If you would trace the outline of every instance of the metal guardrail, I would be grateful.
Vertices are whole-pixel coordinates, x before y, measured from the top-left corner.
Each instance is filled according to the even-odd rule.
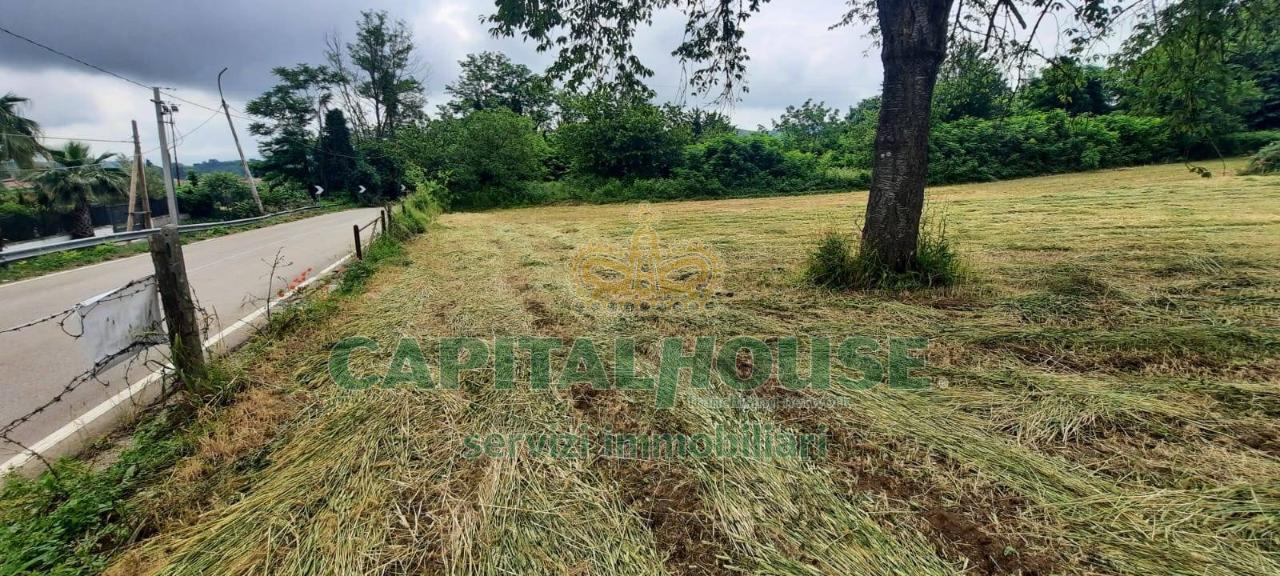
[[[159,228],[146,229],[80,239],[23,249],[0,252],[0,264],[18,261],[42,255],[116,242],[125,242],[145,238],[159,231]],[[309,206],[261,216],[225,221],[191,224],[178,226],[179,233],[195,232],[218,228],[248,224],[284,215],[320,208],[320,206]]]

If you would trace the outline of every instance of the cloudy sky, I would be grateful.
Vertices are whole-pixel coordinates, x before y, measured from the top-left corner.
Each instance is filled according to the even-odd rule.
[[[469,53],[497,49],[538,71],[551,59],[518,39],[494,39],[478,19],[492,10],[492,0],[367,0],[355,3],[344,0],[131,0],[123,4],[88,0],[5,0],[0,26],[142,83],[170,87],[182,98],[213,107],[218,103],[215,75],[225,66],[231,67],[223,80],[230,104],[238,108],[272,84],[272,66],[322,62],[325,34],[335,33],[350,40],[360,9],[384,9],[407,22],[415,35],[423,77],[429,89],[429,110],[446,100],[443,89],[458,73],[457,62]],[[753,128],[774,118],[787,106],[811,97],[842,108],[879,92],[881,72],[878,56],[861,27],[827,30],[841,15],[845,2],[830,0],[788,0],[767,4],[748,24],[746,40],[749,52],[749,91],[728,112],[740,127]],[[130,118],[139,121],[144,151],[158,146],[151,92],[0,33],[0,92],[13,92],[33,100],[27,114],[42,124],[46,135],[108,139],[128,139]],[[668,54],[679,43],[683,21],[678,13],[659,14],[652,27],[637,37],[638,53],[657,74],[650,82],[661,100],[700,104],[683,89],[680,64]],[[225,120],[206,110],[179,102],[178,131],[181,135],[178,154],[183,163],[236,157]],[[129,145],[98,143],[94,147],[127,152]],[[256,144],[250,140],[247,152],[256,157]]]

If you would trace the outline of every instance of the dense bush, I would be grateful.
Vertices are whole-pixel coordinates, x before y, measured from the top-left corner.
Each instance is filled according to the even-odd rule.
[[[529,119],[504,109],[475,112],[461,118],[450,118],[433,121],[420,128],[406,128],[397,135],[398,152],[407,163],[419,167],[425,174],[442,182],[447,186],[447,196],[440,199],[444,206],[458,208],[483,208],[525,202],[529,183],[541,179],[544,170],[543,159],[548,153],[546,144]]]
[[[302,207],[313,203],[312,196],[299,184],[287,182],[278,182],[259,187],[259,193],[265,210],[270,213]]]
[[[561,125],[554,135],[554,144],[573,172],[580,175],[619,178],[652,178],[668,176],[680,163],[684,147],[691,139],[689,128],[674,123],[658,108],[648,104],[630,104],[614,102],[603,98],[587,97],[575,102],[572,114],[580,119]]]
[[[996,180],[1164,161],[1174,156],[1168,133],[1161,119],[1113,114],[1100,117],[1086,115],[1072,116],[1062,111],[1031,113],[988,120],[971,118],[935,125],[930,140],[929,181],[934,184]]]
[[[1254,154],[1270,144],[1280,140],[1280,130],[1260,130],[1260,131],[1232,133],[1224,136],[1218,144],[1218,151],[1225,156],[1237,156]],[[1201,150],[1198,155],[1202,158],[1215,157],[1216,153],[1211,155],[1209,150]]]
[[[946,233],[946,217],[927,214],[921,226],[917,252],[909,268],[902,271],[893,271],[876,261],[871,253],[864,250],[856,238],[846,232],[828,231],[823,234],[814,250],[809,254],[804,273],[805,279],[811,284],[832,289],[878,289],[899,290],[957,285],[971,274],[968,264],[955,249],[954,242]]]
[[[11,200],[0,202],[0,238],[7,242],[27,240],[34,238],[40,222],[35,208]]]
[[[1241,174],[1256,175],[1260,175],[1275,174],[1280,172],[1280,139],[1264,147],[1251,158],[1248,165],[1241,172]]]
[[[184,184],[175,191],[180,210],[197,219],[221,219],[250,216],[256,214],[256,206],[253,205],[251,192],[247,182],[239,176],[228,173],[212,173],[201,177],[197,185]],[[249,214],[244,214],[246,201],[249,207]]]
[[[703,143],[690,146],[685,151],[684,170],[709,180],[713,180],[723,188],[758,188],[772,184],[777,179],[806,175],[816,170],[816,160],[813,155],[795,151],[787,153],[777,139],[762,135],[743,136],[723,135]]]

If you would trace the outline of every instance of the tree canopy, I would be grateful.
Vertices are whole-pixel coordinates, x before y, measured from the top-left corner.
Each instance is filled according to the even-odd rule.
[[[553,120],[555,97],[551,82],[543,76],[534,73],[526,66],[514,63],[504,54],[496,52],[483,52],[479,54],[469,54],[460,63],[460,75],[456,81],[446,86],[445,91],[453,98],[443,106],[447,112],[462,115],[475,111],[505,108],[517,114],[529,117],[540,129],[550,129]]]
[[[46,155],[45,149],[37,142],[41,132],[39,124],[20,114],[19,107],[28,102],[27,98],[20,97],[12,93],[7,93],[0,97],[0,163],[12,161],[22,168],[31,168],[36,157]]]

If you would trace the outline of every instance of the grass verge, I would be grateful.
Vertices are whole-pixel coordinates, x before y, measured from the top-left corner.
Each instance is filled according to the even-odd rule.
[[[176,397],[141,414],[136,423],[103,440],[79,457],[61,459],[35,478],[6,477],[0,500],[0,574],[99,574],[120,551],[185,515],[197,512],[191,505],[218,496],[228,496],[225,478],[263,468],[262,451],[306,397],[287,390],[265,391],[246,369],[270,354],[271,343],[305,330],[336,313],[345,302],[357,294],[375,270],[403,251],[400,243],[425,230],[436,212],[430,199],[409,198],[403,211],[393,217],[391,233],[380,236],[370,247],[366,259],[346,268],[335,290],[315,289],[272,315],[270,322],[231,356],[211,363],[210,382],[201,388],[216,391],[200,400]]]

